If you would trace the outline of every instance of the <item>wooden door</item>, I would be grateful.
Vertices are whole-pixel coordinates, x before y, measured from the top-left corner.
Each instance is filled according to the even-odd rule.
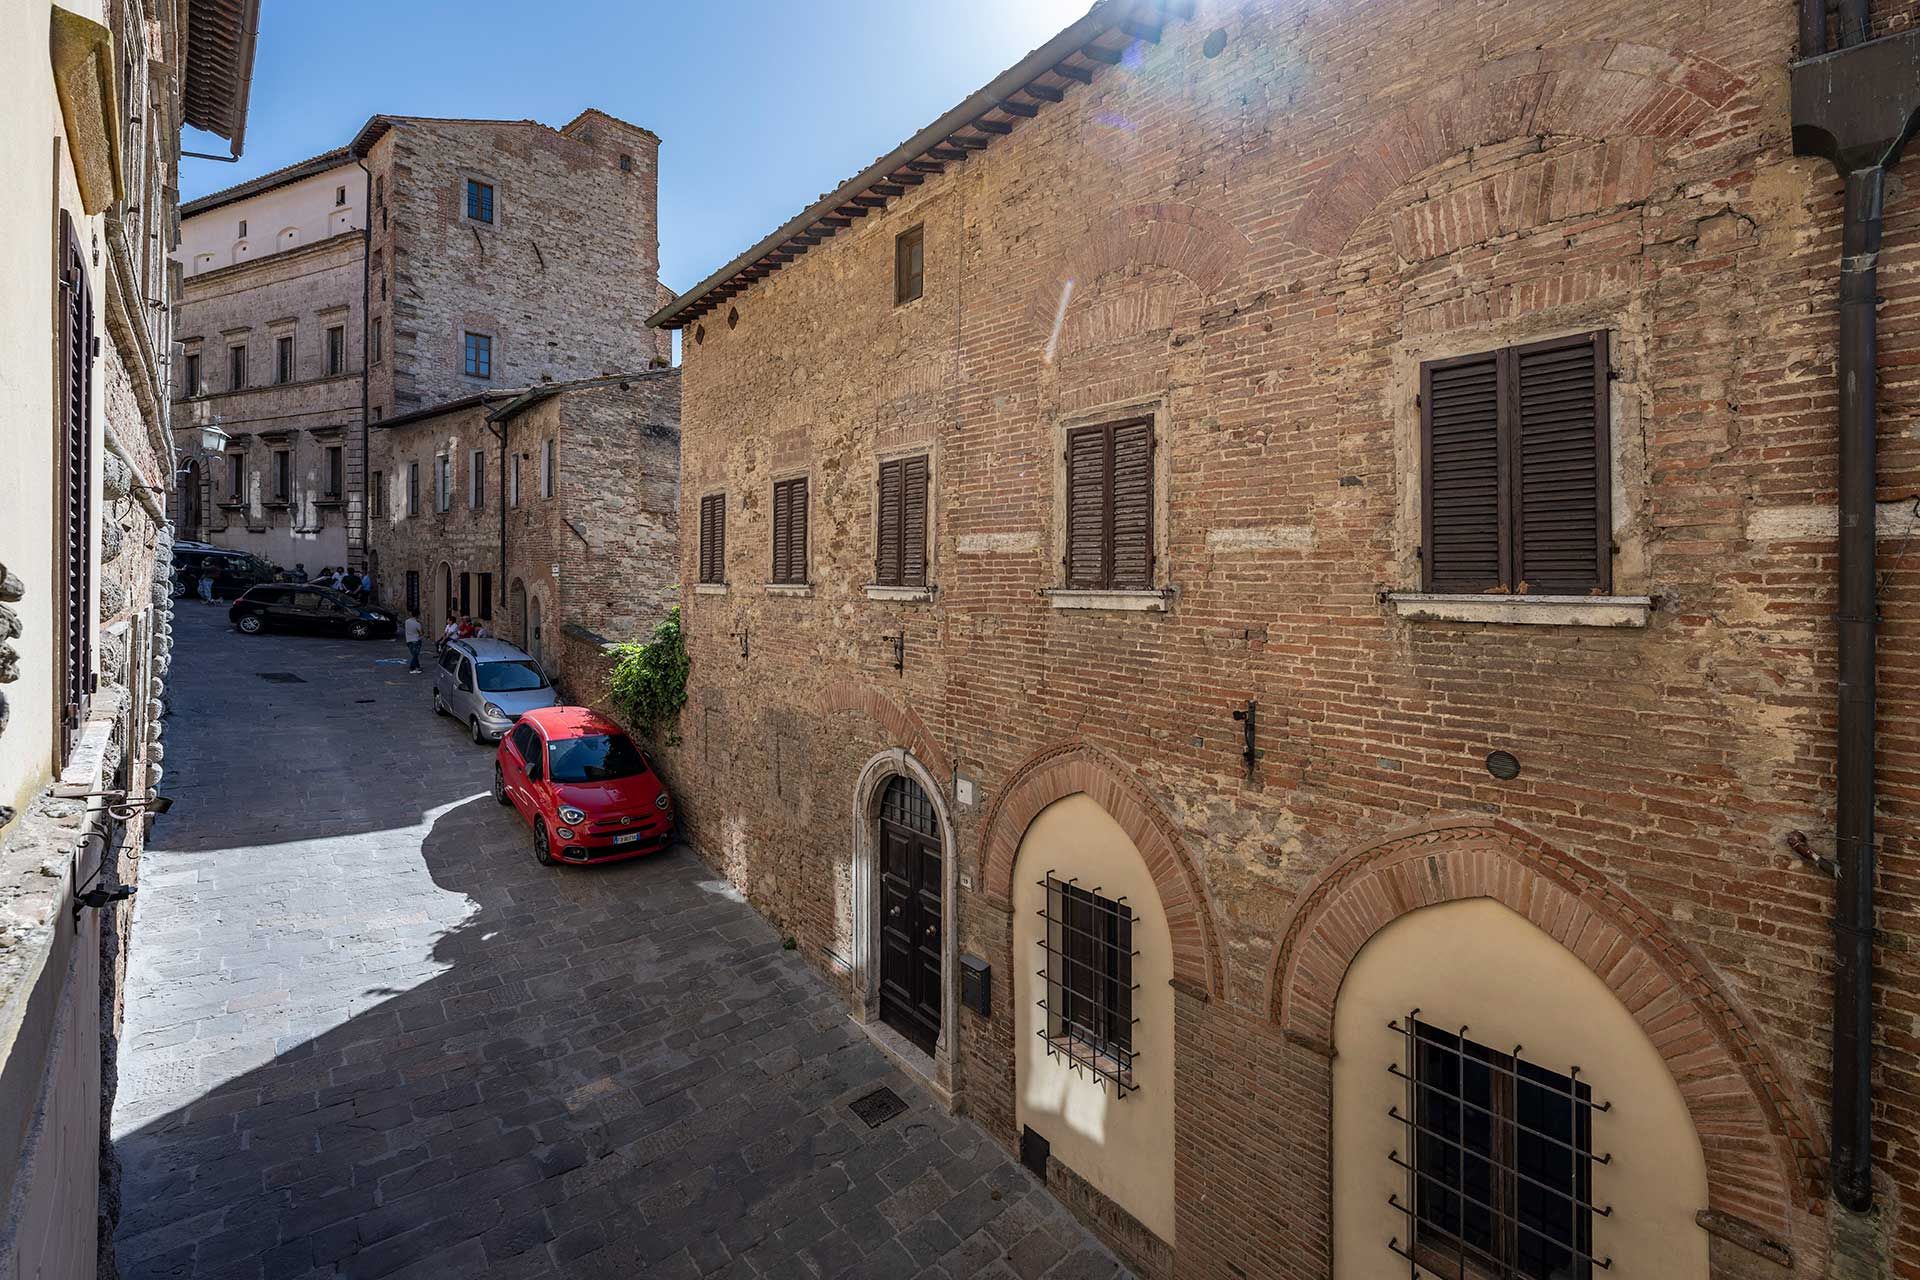
[[[882,802],[879,825],[880,897],[880,1012],[883,1020],[931,1055],[941,1030],[943,982],[942,950],[943,946],[942,902],[943,856],[937,821],[925,792],[911,779],[897,776],[890,782]]]

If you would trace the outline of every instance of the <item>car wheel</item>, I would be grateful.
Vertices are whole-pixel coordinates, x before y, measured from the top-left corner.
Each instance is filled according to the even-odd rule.
[[[537,862],[544,866],[552,866],[554,859],[551,850],[547,828],[543,818],[536,818],[533,831],[534,853]]]
[[[437,688],[433,691],[432,702],[433,710],[436,715],[447,715],[448,711],[441,697],[439,690]]]
[[[470,732],[473,742],[477,745],[490,745],[489,740],[481,728],[478,719],[474,718],[470,723]]]
[[[503,771],[496,760],[493,771],[492,796],[499,805],[506,806],[510,803],[504,784]]]
[[[248,635],[257,635],[263,630],[263,621],[258,614],[243,614],[235,624],[239,631]]]
[[[357,640],[363,640],[368,638],[370,634],[370,628],[363,620],[350,625],[348,631],[350,637]]]

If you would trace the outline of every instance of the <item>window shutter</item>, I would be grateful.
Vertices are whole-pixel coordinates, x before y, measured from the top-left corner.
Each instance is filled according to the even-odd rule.
[[[782,580],[794,583],[807,582],[808,506],[808,481],[804,478],[788,481],[788,549],[787,576]]]
[[[927,582],[927,563],[928,459],[925,456],[904,460],[903,470],[901,584],[908,586],[925,586]]]
[[[1610,588],[1610,461],[1608,455],[1607,352],[1604,332],[1515,348],[1512,363],[1517,380],[1514,548],[1516,585],[1536,594],[1582,594]]]
[[[904,530],[905,460],[895,460],[881,463],[876,503],[877,513],[875,581],[878,585],[898,586],[904,582]]]
[[[1067,441],[1067,467],[1065,583],[1070,588],[1096,589],[1105,586],[1107,569],[1106,544],[1109,487],[1108,482],[1107,430],[1101,426],[1070,431]]]
[[[93,499],[92,472],[91,385],[93,364],[93,303],[82,249],[70,217],[63,213],[61,231],[61,394],[64,477],[62,495],[66,555],[63,578],[65,645],[60,755],[63,762],[72,748],[91,688],[92,635],[90,530]]]
[[[1153,505],[1153,434],[1150,420],[1118,424],[1112,428],[1111,563],[1108,584],[1115,588],[1144,589],[1151,586],[1153,557],[1152,517]]]
[[[705,583],[718,584],[724,582],[724,541],[725,499],[724,494],[705,495],[701,501],[700,557],[700,580]]]
[[[1506,579],[1500,418],[1501,362],[1497,352],[1428,364],[1422,368],[1421,409],[1422,447],[1425,459],[1423,560],[1426,589],[1436,591],[1477,592],[1497,590]]]
[[[772,564],[771,581],[778,583],[789,581],[786,575],[789,552],[789,498],[787,486],[783,483],[776,483],[773,493],[772,531]]]

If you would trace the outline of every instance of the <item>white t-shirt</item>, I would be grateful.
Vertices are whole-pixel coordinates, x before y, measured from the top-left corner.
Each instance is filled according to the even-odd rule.
[[[404,640],[408,643],[419,643],[422,639],[422,631],[419,621],[415,618],[409,617],[404,621],[403,630]]]

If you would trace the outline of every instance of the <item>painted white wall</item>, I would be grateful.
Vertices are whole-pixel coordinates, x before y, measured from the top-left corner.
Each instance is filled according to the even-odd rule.
[[[1407,1131],[1387,1110],[1397,1104],[1405,1113],[1405,1083],[1389,1074],[1390,1063],[1406,1068],[1404,1041],[1388,1027],[1417,1007],[1423,1022],[1451,1031],[1466,1025],[1470,1040],[1504,1050],[1520,1044],[1526,1060],[1557,1072],[1578,1065],[1597,1102],[1614,1101],[1614,1109],[1592,1121],[1595,1153],[1612,1153],[1612,1163],[1592,1167],[1594,1204],[1615,1208],[1612,1217],[1593,1219],[1594,1253],[1614,1258],[1613,1275],[1707,1280],[1708,1239],[1693,1218],[1709,1201],[1705,1159],[1687,1107],[1661,1055],[1626,1008],[1584,963],[1523,917],[1488,898],[1425,907],[1393,923],[1370,940],[1350,965],[1334,1015],[1334,1280],[1367,1280],[1406,1273],[1406,1263],[1387,1248],[1391,1239],[1407,1240],[1408,1220],[1388,1204],[1390,1194],[1407,1201],[1407,1174],[1389,1162],[1386,1153],[1407,1150]]]
[[[363,229],[366,209],[366,176],[356,163],[348,162],[281,187],[182,220],[180,247],[172,255],[188,276],[323,240],[342,231]],[[337,189],[346,186],[346,204],[335,205]],[[242,220],[247,223],[247,236],[242,240],[237,231]]]
[[[45,0],[12,0],[0,5],[0,84],[6,85],[4,110],[0,110],[0,172],[7,175],[7,192],[0,205],[0,395],[0,545],[0,561],[25,583],[25,598],[14,606],[25,632],[11,643],[20,658],[18,680],[0,687],[11,707],[11,723],[0,739],[0,803],[17,807],[51,775],[56,715],[54,676],[60,655],[54,579],[56,489],[54,343],[49,327],[57,313],[55,299],[60,207],[71,211],[82,246],[92,249],[99,220],[81,214],[49,57],[50,4]],[[102,265],[90,263],[97,321],[104,311],[106,278]],[[105,16],[102,0],[73,0],[64,7],[99,22]],[[100,362],[96,362],[95,405],[101,404]],[[95,454],[103,452],[96,414]]]
[[[1016,859],[1012,897],[1014,928],[1013,973],[1016,1122],[1047,1137],[1053,1156],[1171,1245],[1174,1241],[1174,1011],[1170,933],[1156,887],[1135,845],[1115,820],[1092,798],[1078,793],[1044,809],[1027,829]],[[1045,1015],[1037,1006],[1044,994],[1043,912],[1046,894],[1041,882],[1048,872],[1113,898],[1123,897],[1135,913],[1135,1089],[1123,1098],[1046,1049],[1041,1037]]]

